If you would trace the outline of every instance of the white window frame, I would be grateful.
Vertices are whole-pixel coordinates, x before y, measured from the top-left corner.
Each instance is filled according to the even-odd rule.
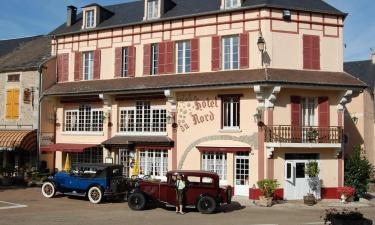
[[[301,110],[302,126],[306,127],[313,126],[318,126],[318,114],[317,110],[318,106],[318,98],[314,97],[302,97],[301,100]]]
[[[155,75],[158,74],[158,70],[159,56],[158,57],[159,49],[159,45],[157,44],[151,44],[151,75]]]
[[[236,36],[226,36],[222,38],[222,66],[223,70],[230,70],[239,69],[240,51],[240,40],[238,35],[234,35]],[[226,41],[229,40],[229,52],[227,52],[226,45]],[[237,60],[235,57],[235,50],[237,50]],[[237,46],[234,46],[235,42],[235,39],[237,39]],[[230,64],[228,68],[226,64]],[[228,59],[227,57],[228,55]]]
[[[128,77],[129,69],[129,48],[127,47],[123,47],[122,50],[122,71],[121,76],[124,77]]]
[[[88,149],[87,149],[82,152],[70,153],[71,155],[71,167],[72,169],[76,169],[77,166],[82,164],[95,163],[103,163],[103,149],[100,147],[96,147]],[[88,167],[83,167],[85,168],[79,168],[77,169],[82,169],[86,171],[94,171],[93,169]]]
[[[144,108],[142,110],[142,114],[141,118],[142,122],[142,127],[137,126],[137,106],[127,107],[119,107],[119,128],[118,133],[122,134],[126,133],[126,135],[167,135],[166,128],[167,123],[166,119],[166,115],[167,111],[165,106],[155,106],[151,105],[148,101],[137,101],[140,102],[146,102],[150,106],[149,110]],[[148,119],[145,116],[146,111],[149,111],[149,119],[150,119],[149,126],[145,126],[145,119]],[[132,115],[133,118],[129,118],[134,122],[129,123],[128,115]],[[154,112],[159,110],[158,116],[154,118]],[[154,127],[155,124],[158,124],[158,126]],[[155,122],[156,119],[159,122]],[[158,131],[154,131],[155,128]],[[131,124],[131,126],[128,125]]]
[[[228,170],[227,166],[228,160],[227,153],[225,152],[203,152],[201,155],[201,166],[202,170],[207,171],[214,172],[218,173],[220,181],[220,184],[223,185],[227,184]],[[213,167],[213,169],[210,169],[209,166]],[[219,156],[223,157],[221,158],[221,160]],[[208,156],[212,156],[211,158]]]
[[[159,0],[148,0],[147,5],[148,12],[147,13],[147,18],[150,19],[157,19],[159,15]]]
[[[67,134],[71,133],[72,134],[102,134],[104,129],[103,127],[104,113],[102,109],[94,108],[87,106],[83,105],[77,109],[70,109],[64,111],[64,133]],[[89,109],[89,116],[87,113]]]
[[[93,80],[94,68],[94,53],[93,51],[89,51],[87,52],[83,52],[82,55],[83,56],[82,59],[83,63],[82,64],[83,79],[86,80]]]
[[[161,149],[141,149],[139,152],[139,170],[141,175],[149,175],[153,178],[162,179],[162,180],[166,180],[166,174],[168,170],[168,168],[169,154],[168,149],[163,150]],[[160,154],[160,157],[158,157],[158,154]],[[157,175],[154,174],[159,174]]]
[[[86,21],[85,26],[87,28],[94,28],[95,26],[95,10],[93,9],[89,10],[86,10],[85,13],[85,23]]]
[[[225,9],[230,9],[239,7],[240,5],[239,1],[241,0],[224,0],[225,2]]]
[[[223,116],[222,120],[223,130],[239,130],[240,128],[240,111],[239,113],[240,107],[240,98],[238,97],[224,97],[226,98],[222,98],[223,103],[222,104],[222,116]],[[225,117],[228,116],[230,117]]]
[[[190,40],[188,41],[181,41],[176,43],[176,72],[179,73],[187,73],[191,72],[191,44]],[[181,50],[180,48],[181,46]],[[181,58],[181,62],[180,60]]]

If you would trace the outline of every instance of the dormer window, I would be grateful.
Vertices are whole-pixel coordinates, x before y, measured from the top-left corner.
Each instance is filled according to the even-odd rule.
[[[154,19],[158,18],[159,0],[148,0],[147,7],[148,11],[147,18],[150,19]]]
[[[227,9],[236,8],[240,6],[239,4],[240,0],[225,0],[225,9]]]
[[[85,12],[86,20],[86,28],[91,28],[95,27],[95,11],[93,10],[89,10]]]

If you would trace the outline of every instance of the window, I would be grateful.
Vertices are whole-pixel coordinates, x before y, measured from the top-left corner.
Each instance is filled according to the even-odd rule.
[[[219,176],[221,182],[226,182],[227,178],[227,157],[226,153],[220,153],[210,152],[208,153],[203,153],[202,156],[202,169],[206,171],[216,172]]]
[[[94,52],[90,51],[92,52],[84,52],[83,55],[83,68],[84,80],[92,80],[93,78],[94,60]]]
[[[166,109],[156,107],[152,107],[149,101],[137,101],[135,107],[126,107],[120,109],[120,123],[119,132],[157,132],[166,132]]]
[[[223,129],[239,129],[240,127],[240,101],[239,97],[223,97],[222,100],[222,121]]]
[[[238,69],[239,67],[239,37],[237,36],[231,36],[229,37],[223,37],[222,41],[223,57],[223,68],[226,70],[234,69]]]
[[[87,10],[85,14],[86,16],[86,28],[93,28],[95,25],[95,21],[94,10],[88,10],[88,12]]]
[[[29,89],[28,88],[24,89],[24,91],[23,100],[25,104],[30,104],[32,99],[32,91]]]
[[[168,150],[156,150],[151,149],[147,150],[141,150],[140,153],[140,174],[154,176],[158,177],[165,176],[168,170]]]
[[[65,131],[68,132],[102,132],[103,130],[103,117],[104,119],[103,111],[100,109],[93,109],[89,106],[83,105],[77,110],[66,110],[65,113]]]
[[[19,89],[9,89],[8,91],[7,89],[6,114],[6,119],[18,119],[19,117]]]
[[[302,117],[302,125],[305,126],[309,127],[310,126],[316,126],[316,121],[317,123],[315,116],[315,111],[317,107],[317,98],[301,98]]]
[[[10,74],[12,75],[8,75],[8,82],[19,82],[20,80],[20,74]]]
[[[128,65],[129,67],[129,51],[128,47],[124,47],[122,50],[122,77],[127,77],[128,75],[129,70],[127,69],[129,69]]]
[[[152,44],[151,47],[151,74],[153,75],[158,74],[158,53],[159,49],[158,44]]]
[[[177,58],[177,72],[180,73],[186,73],[191,71],[191,45],[190,41],[185,41],[181,42],[177,42],[176,44]]]
[[[102,148],[89,148],[91,149],[87,149],[82,152],[77,153],[70,153],[71,155],[71,168],[77,170],[89,171],[93,171],[94,170],[93,168],[85,167],[79,167],[80,165],[90,163],[103,163],[103,152]]]
[[[158,18],[158,4],[159,0],[148,0],[148,19],[154,19]]]
[[[227,9],[234,8],[239,6],[239,0],[225,0],[225,8]]]

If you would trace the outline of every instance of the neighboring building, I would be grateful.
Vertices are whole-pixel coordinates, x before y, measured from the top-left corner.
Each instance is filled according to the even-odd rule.
[[[324,198],[337,198],[337,187],[343,186],[343,169],[344,165],[342,153],[343,110],[347,101],[353,94],[362,90],[366,85],[343,71],[343,24],[346,14],[320,0],[257,1],[221,0],[178,0],[145,0],[109,6],[94,4],[83,7],[78,16],[76,7],[68,7],[68,21],[51,33],[56,37],[52,42],[52,54],[57,56],[57,71],[58,83],[43,93],[50,106],[49,117],[54,119],[56,136],[48,132],[46,136],[55,136],[55,144],[42,146],[45,158],[50,157],[49,167],[63,168],[68,153],[73,169],[83,162],[109,162],[125,164],[124,175],[144,174],[163,179],[167,170],[176,169],[210,170],[219,173],[221,184],[233,185],[236,194],[258,198],[257,181],[266,178],[276,178],[282,185],[277,192],[278,198],[301,199],[309,190],[305,169],[307,162],[314,160],[318,161],[321,169],[322,193],[316,193]]]
[[[345,146],[345,151],[348,153],[352,152],[354,146],[359,145],[363,148],[363,153],[374,166],[375,164],[375,147],[374,142],[375,138],[374,125],[375,120],[374,109],[375,105],[374,100],[375,78],[375,53],[373,53],[371,59],[371,60],[347,62],[344,65],[344,70],[367,84],[368,87],[361,93],[359,95],[352,99],[351,103],[347,105],[347,108],[345,116],[345,133],[347,137],[347,142]]]
[[[0,100],[3,104],[0,108],[0,167],[10,166],[9,165],[24,169],[36,166],[37,148],[37,139],[39,96],[40,87],[39,86],[39,67],[51,56],[51,39],[46,36],[38,36],[34,37],[17,39],[0,41]]]

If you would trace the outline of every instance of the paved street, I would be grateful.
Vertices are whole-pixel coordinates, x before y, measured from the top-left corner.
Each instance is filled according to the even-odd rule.
[[[213,224],[218,225],[241,225],[264,224],[296,225],[307,224],[323,224],[320,217],[324,209],[320,207],[311,208],[301,207],[282,207],[278,206],[272,208],[244,207],[235,202],[232,206],[225,208],[226,212],[223,212],[212,215],[203,215],[193,210],[184,215],[176,215],[172,209],[155,208],[144,211],[138,212],[130,210],[126,203],[116,202],[106,202],[102,204],[96,205],[91,204],[87,201],[79,198],[70,198],[60,195],[53,199],[45,199],[40,193],[38,188],[0,190],[0,224],[3,225],[53,225],[57,224],[80,225],[89,224],[96,225],[109,224],[114,225],[118,224],[145,225],[155,225],[159,224],[168,225],[202,224],[207,225]],[[360,209],[368,217],[375,220],[374,208],[364,207]]]

